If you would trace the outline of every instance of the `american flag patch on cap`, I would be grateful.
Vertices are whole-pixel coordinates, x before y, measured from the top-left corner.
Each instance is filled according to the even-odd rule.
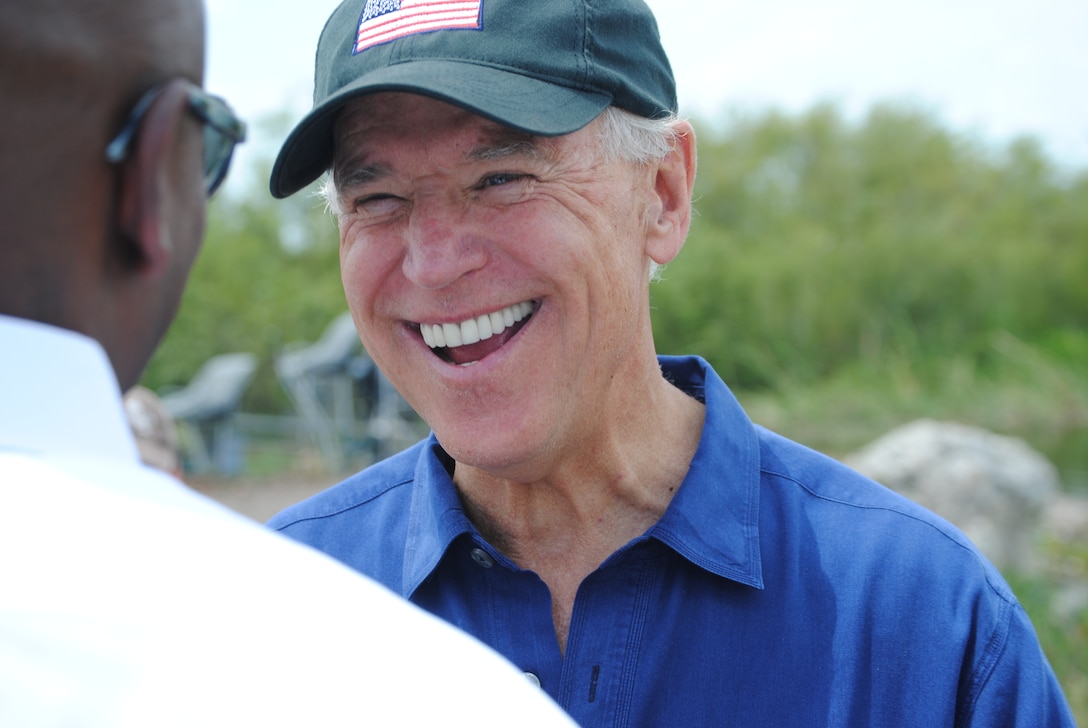
[[[372,46],[384,43],[413,34],[448,29],[478,29],[482,27],[482,0],[469,1],[459,0],[367,0],[358,29],[357,40],[354,53],[358,53]]]

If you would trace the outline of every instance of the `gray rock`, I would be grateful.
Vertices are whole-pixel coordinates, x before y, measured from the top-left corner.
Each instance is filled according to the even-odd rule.
[[[999,569],[1032,570],[1036,565],[1036,548],[1041,520],[1047,506],[1060,492],[1057,470],[1048,460],[1019,439],[956,423],[919,420],[895,429],[844,460],[850,466],[940,515],[959,527]]]
[[[1047,536],[1062,542],[1074,542],[1088,545],[1088,498],[1067,494],[1060,494],[1048,504],[1042,517],[1043,528]]]

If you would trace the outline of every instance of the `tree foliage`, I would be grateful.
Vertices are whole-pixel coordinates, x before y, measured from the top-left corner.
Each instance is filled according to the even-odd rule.
[[[699,352],[711,360],[735,387],[756,388],[817,381],[851,365],[877,369],[892,360],[909,360],[922,369],[948,356],[967,356],[977,367],[987,367],[994,356],[993,337],[1000,332],[1070,355],[1085,352],[1088,317],[1088,176],[1060,172],[1031,139],[1019,139],[1001,151],[989,150],[942,128],[924,113],[906,107],[878,106],[859,124],[850,126],[832,106],[820,106],[794,118],[772,112],[734,118],[724,129],[700,128],[695,220],[686,246],[654,290],[656,339],[662,352]]]

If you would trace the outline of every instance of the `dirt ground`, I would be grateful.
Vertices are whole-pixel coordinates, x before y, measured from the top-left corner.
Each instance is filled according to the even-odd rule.
[[[320,473],[308,474],[293,474],[271,477],[229,479],[191,476],[186,478],[187,484],[194,489],[222,503],[232,509],[263,523],[284,508],[308,497],[342,480],[342,476]]]

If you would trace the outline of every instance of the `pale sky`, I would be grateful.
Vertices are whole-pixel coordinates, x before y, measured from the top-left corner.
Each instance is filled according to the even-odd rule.
[[[1021,133],[1039,137],[1054,161],[1082,169],[1088,166],[1088,2],[1081,0],[917,0],[910,3],[885,0],[687,0],[647,0],[655,13],[676,75],[682,114],[717,117],[724,108],[757,109],[772,107],[791,112],[804,111],[820,100],[835,100],[847,114],[860,114],[877,101],[910,101],[931,110],[948,129],[1000,144]],[[314,51],[320,30],[339,0],[208,0],[208,89],[226,97],[242,116],[252,121],[275,110],[293,109],[297,118],[310,108]],[[246,146],[276,149],[281,139],[263,139],[257,129]],[[237,161],[244,168],[247,156],[244,146]]]

